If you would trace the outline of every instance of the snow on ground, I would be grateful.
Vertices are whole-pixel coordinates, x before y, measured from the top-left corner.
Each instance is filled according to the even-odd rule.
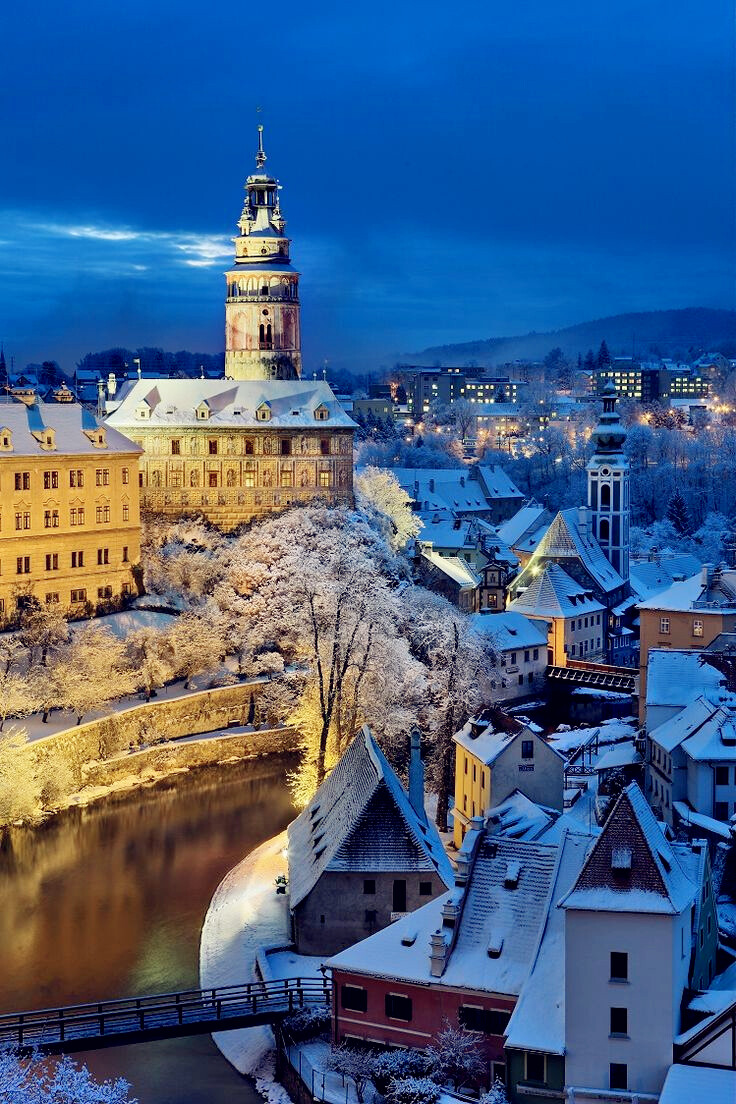
[[[274,980],[275,981],[298,977],[322,980],[323,975],[320,969],[325,956],[313,956],[299,955],[291,948],[281,948],[273,949],[266,947],[259,951],[257,958],[259,972],[264,981]]]
[[[288,896],[276,894],[275,877],[288,872],[285,851],[287,839],[285,831],[257,848],[227,874],[214,894],[203,924],[200,940],[200,985],[205,988],[249,982],[256,979],[256,960],[259,948],[265,945],[284,947],[290,941]],[[265,1082],[273,1075],[273,1063],[266,1060],[275,1046],[271,1029],[264,1026],[214,1034],[213,1039],[223,1055],[238,1071]],[[284,1098],[278,1097],[271,1104],[281,1104]]]
[[[176,616],[159,610],[141,609],[132,609],[124,611],[101,616],[94,619],[93,626],[107,629],[119,639],[124,640],[132,633],[144,628],[149,628],[164,632],[177,620]],[[79,631],[89,626],[89,621],[70,622],[69,627],[72,633]]]

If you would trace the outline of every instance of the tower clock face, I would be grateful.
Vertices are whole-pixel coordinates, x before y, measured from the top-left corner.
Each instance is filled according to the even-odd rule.
[[[607,468],[602,468],[600,474],[605,477],[609,476],[611,474],[609,469]]]

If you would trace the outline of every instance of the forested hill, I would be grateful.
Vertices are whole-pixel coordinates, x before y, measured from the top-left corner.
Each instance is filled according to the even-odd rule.
[[[721,351],[726,355],[736,355],[736,311],[706,308],[685,309],[620,314],[544,333],[530,333],[524,336],[492,338],[429,348],[401,357],[404,361],[431,365],[436,362],[449,365],[462,365],[472,360],[485,364],[500,364],[518,359],[540,360],[554,347],[560,346],[568,358],[597,349],[603,339],[614,356],[634,354],[641,357],[656,355],[686,359],[702,352]]]

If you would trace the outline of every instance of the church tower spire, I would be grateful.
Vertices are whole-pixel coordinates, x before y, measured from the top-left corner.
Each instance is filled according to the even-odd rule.
[[[290,240],[285,234],[286,223],[281,213],[278,181],[265,168],[267,157],[264,147],[263,127],[259,125],[255,172],[247,177],[245,202],[238,224],[240,234],[233,239],[235,246],[234,265],[227,271],[225,376],[237,380],[298,379],[301,373],[299,278],[290,261]]]
[[[616,407],[617,395],[614,383],[610,380],[603,392],[603,411],[592,435],[594,454],[587,465],[588,481],[588,504],[591,514],[593,533],[609,561],[623,579],[629,580],[630,516],[630,475],[629,464],[623,450],[626,434]]]

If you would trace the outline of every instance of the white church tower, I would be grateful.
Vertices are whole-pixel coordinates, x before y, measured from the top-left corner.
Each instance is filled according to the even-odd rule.
[[[235,249],[234,266],[227,271],[225,377],[237,380],[294,380],[301,376],[300,308],[298,294],[299,274],[292,267],[290,260],[290,240],[285,234],[286,223],[281,213],[278,182],[265,168],[266,156],[263,146],[263,127],[259,125],[256,172],[247,177],[245,202],[238,225],[241,233],[234,239]]]
[[[587,466],[588,480],[588,505],[590,509],[593,533],[609,561],[623,579],[629,581],[630,476],[629,464],[623,452],[626,433],[616,409],[617,395],[614,383],[610,382],[603,391],[603,412],[593,434],[594,454]]]

